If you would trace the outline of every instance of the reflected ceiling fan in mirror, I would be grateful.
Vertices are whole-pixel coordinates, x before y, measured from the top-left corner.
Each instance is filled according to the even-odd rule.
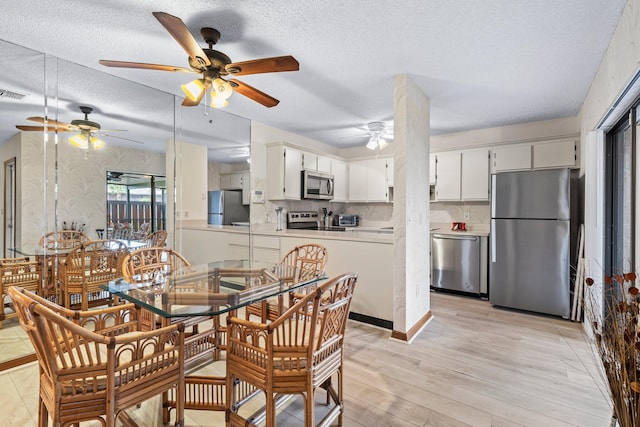
[[[93,149],[98,150],[104,148],[105,142],[98,138],[98,135],[105,136],[142,144],[143,142],[112,135],[106,132],[121,132],[126,130],[104,130],[99,123],[89,120],[88,116],[93,112],[93,108],[88,106],[80,106],[79,109],[84,115],[84,119],[80,119],[72,120],[70,124],[42,117],[28,117],[27,120],[43,124],[43,126],[23,125],[16,125],[17,128],[23,131],[56,132],[76,132],[76,134],[68,138],[68,142],[74,146],[86,150],[91,146]]]
[[[226,106],[228,97],[235,91],[267,107],[272,107],[278,104],[278,100],[263,92],[236,79],[226,80],[224,77],[299,70],[299,64],[293,56],[284,56],[259,59],[233,63],[227,55],[212,48],[220,38],[220,32],[213,28],[206,27],[201,29],[201,34],[208,47],[203,49],[180,18],[163,12],[153,12],[154,16],[189,55],[188,61],[191,69],[177,66],[108,60],[99,60],[100,64],[110,67],[134,68],[178,72],[199,73],[201,77],[181,87],[187,96],[181,105],[186,106],[197,106],[211,87],[211,106],[218,108]]]

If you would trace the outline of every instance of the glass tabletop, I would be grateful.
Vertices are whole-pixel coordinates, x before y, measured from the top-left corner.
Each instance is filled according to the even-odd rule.
[[[17,255],[24,256],[37,256],[60,255],[64,255],[70,253],[70,252],[80,246],[70,247],[59,247],[47,248],[39,246],[34,247],[20,248],[7,248],[9,252],[12,252]],[[145,247],[149,244],[146,241],[140,240],[112,239],[125,244],[129,250],[134,250]]]
[[[164,277],[156,277],[151,281],[145,281],[143,277],[139,283],[128,282],[121,278],[104,285],[104,289],[126,300],[137,304],[163,317],[182,317],[218,315],[300,288],[314,284],[326,278],[324,273],[319,274],[297,271],[295,266],[254,262],[246,260],[226,260],[182,268]]]

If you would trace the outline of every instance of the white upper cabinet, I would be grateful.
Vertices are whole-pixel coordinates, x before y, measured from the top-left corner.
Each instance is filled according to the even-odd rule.
[[[322,156],[318,156],[316,157],[317,163],[317,171],[322,172],[329,174],[333,174],[332,169],[333,164],[332,163],[333,159],[326,157]]]
[[[578,164],[577,145],[575,140],[566,140],[562,141],[557,141],[533,144],[533,169],[565,167],[576,167]]]
[[[572,168],[579,167],[577,143],[573,138],[568,140],[560,140],[518,144],[496,147],[492,149],[492,173],[511,171],[565,167]]]
[[[341,160],[335,159],[331,159],[331,173],[334,177],[334,197],[333,201],[338,202],[345,202],[349,200],[348,193],[348,164]]]
[[[368,182],[367,179],[367,161],[351,161],[348,166],[348,192],[349,200],[353,202],[367,202],[367,197]]]
[[[349,162],[349,181],[348,185],[349,191],[349,201],[356,202],[389,202],[389,178],[392,185],[393,181],[392,175],[393,171],[392,159],[383,159],[375,159],[355,161]],[[390,175],[387,174],[390,170]]]
[[[532,148],[531,144],[519,144],[513,145],[496,147],[492,149],[492,171],[495,173],[500,172],[522,170],[526,170],[531,169],[532,159]]]
[[[489,164],[490,160],[489,155],[491,151],[487,148],[463,150],[461,154],[461,201],[489,201]]]
[[[267,174],[266,195],[269,200],[300,200],[301,196],[301,172],[303,168],[303,155],[301,151],[282,145],[274,145],[267,148]]]
[[[242,190],[242,203],[247,206],[250,202],[250,171],[241,171],[239,172],[229,173],[220,175],[220,188],[223,190]]]
[[[429,184],[432,185],[436,185],[436,153],[430,153],[429,160]]]
[[[445,152],[437,153],[436,158],[437,167],[436,186],[436,193],[435,198],[439,201],[459,201],[461,197],[461,155],[460,151]]]

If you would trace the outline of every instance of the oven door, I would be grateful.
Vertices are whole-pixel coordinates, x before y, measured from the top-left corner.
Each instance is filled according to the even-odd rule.
[[[306,170],[301,171],[302,183],[302,199],[311,199],[332,200],[334,187],[333,176],[319,172]]]

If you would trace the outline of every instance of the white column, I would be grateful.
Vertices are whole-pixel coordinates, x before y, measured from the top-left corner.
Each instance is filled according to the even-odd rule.
[[[393,143],[394,163],[394,209],[392,218],[394,227],[394,258],[393,262],[394,296],[394,327],[392,337],[408,341],[423,327],[430,318],[430,270],[429,201],[429,141],[430,103],[429,99],[408,75],[399,75],[394,77],[394,139]]]

